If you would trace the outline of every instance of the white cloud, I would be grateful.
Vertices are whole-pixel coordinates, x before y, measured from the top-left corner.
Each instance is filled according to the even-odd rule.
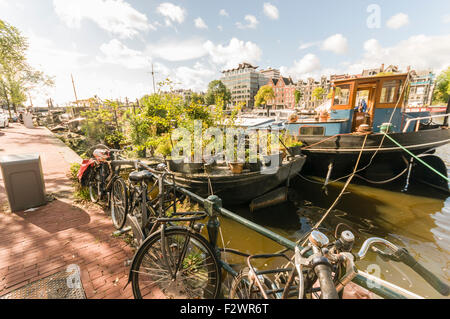
[[[197,39],[189,39],[191,40],[177,41],[166,41],[155,44],[149,45],[147,46],[146,51],[149,55],[156,58],[160,58],[169,61],[174,62],[185,61],[199,58],[207,55],[208,51],[204,47],[204,41]]]
[[[218,25],[217,27],[219,31],[223,31],[223,26],[222,25]]]
[[[255,16],[251,15],[246,15],[244,19],[247,23],[248,24],[242,24],[241,22],[237,22],[236,25],[238,28],[243,29],[256,29],[256,28],[259,23],[259,22]]]
[[[236,67],[238,64],[243,62],[256,63],[261,59],[262,54],[262,50],[254,43],[249,41],[245,42],[236,38],[232,38],[228,45],[224,46],[220,44],[216,45],[210,41],[207,41],[204,45],[204,47],[208,52],[210,56],[213,63],[217,64],[222,65],[226,68]]]
[[[299,46],[299,50],[304,50],[314,46],[320,45],[321,42],[307,42],[309,43],[304,43]]]
[[[293,67],[289,69],[290,73],[291,74],[296,77],[301,77],[309,74],[315,71],[320,70],[321,66],[320,60],[319,59],[316,55],[312,54],[308,54],[298,61],[294,61],[294,63]]]
[[[268,17],[273,20],[275,20],[279,19],[279,12],[278,8],[270,3],[264,3],[264,14]]]
[[[157,9],[157,12],[166,18],[165,22],[168,26],[172,25],[172,22],[176,22],[180,24],[184,22],[186,15],[186,10],[182,8],[181,7],[168,2],[165,2],[160,4]]]
[[[403,13],[398,13],[390,18],[387,22],[387,26],[392,29],[398,29],[409,24],[409,18],[407,14]]]
[[[335,53],[338,54],[345,54],[348,50],[348,42],[346,38],[341,34],[336,34],[332,36],[331,36],[325,40],[322,44],[321,49],[326,51],[330,51]]]
[[[24,35],[28,38],[29,46],[27,53],[27,58],[30,64],[35,68],[42,71],[49,76],[54,77],[55,83],[55,87],[37,91],[31,92],[34,105],[46,105],[46,99],[52,97],[57,103],[73,98],[73,92],[70,80],[70,73],[78,71],[90,63],[86,63],[87,55],[78,52],[74,50],[70,50],[61,49],[50,39],[37,35],[32,31],[25,31]]]
[[[217,72],[216,70],[210,69],[199,63],[197,63],[192,67],[188,67],[184,66],[176,68],[173,75],[174,81],[178,87],[185,89],[191,89],[195,91],[200,91],[205,90],[209,82],[213,79]]]
[[[142,52],[130,49],[125,45],[118,40],[113,38],[109,43],[101,44],[100,50],[104,55],[97,57],[97,61],[104,63],[107,63],[119,65],[129,69],[141,69],[150,66],[150,58],[145,56]]]
[[[222,17],[223,16],[228,17],[229,16],[228,12],[224,9],[221,9],[219,13]]]
[[[196,28],[203,29],[208,29],[208,27],[204,21],[201,17],[198,18],[194,20]]]
[[[443,23],[447,24],[450,23],[450,14],[447,14],[443,16]]]
[[[122,38],[132,38],[142,31],[146,31],[156,28],[149,23],[147,16],[133,8],[130,4],[122,0],[53,0],[54,9],[59,18],[71,28],[79,28],[84,19],[90,20],[95,23],[101,28],[109,32]]]
[[[365,52],[363,60],[359,62],[361,65],[371,67],[380,65],[383,63],[388,64],[399,65],[401,69],[405,70],[408,65],[415,69],[426,69],[431,68],[437,71],[442,70],[450,65],[450,61],[448,57],[450,56],[450,35],[431,36],[419,35],[415,35],[391,47],[384,47],[375,39],[371,39],[365,42],[364,47]]]

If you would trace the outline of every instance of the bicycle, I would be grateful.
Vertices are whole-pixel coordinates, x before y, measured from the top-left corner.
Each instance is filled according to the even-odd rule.
[[[141,245],[133,259],[130,269],[129,281],[132,285],[133,294],[136,299],[151,298],[163,296],[167,298],[213,299],[219,297],[221,286],[221,276],[219,256],[219,251],[215,250],[218,234],[211,225],[218,226],[218,216],[212,213],[212,205],[208,213],[202,211],[198,212],[177,212],[176,204],[186,196],[178,191],[175,183],[167,183],[165,178],[174,176],[166,171],[165,165],[159,165],[159,169],[156,171],[145,165],[140,164],[150,173],[158,174],[158,185],[160,189],[159,195],[151,201],[159,207],[159,215],[151,219],[152,225],[149,235]],[[209,241],[201,233],[204,225],[198,222],[208,217],[208,229]],[[147,173],[140,173],[144,176],[151,176]],[[167,213],[171,207],[173,212]]]
[[[351,282],[358,273],[354,262],[364,259],[370,247],[384,259],[403,262],[414,270],[440,293],[445,296],[449,295],[450,287],[421,265],[410,255],[406,249],[398,247],[384,239],[375,237],[367,239],[361,247],[360,251],[355,255],[351,253],[355,238],[352,232],[348,231],[342,232],[340,238],[331,245],[327,236],[316,230],[312,230],[309,235],[309,245],[305,248],[301,248],[297,244],[293,260],[282,253],[274,254],[248,256],[247,261],[248,267],[241,271],[238,276],[234,279],[230,293],[230,299],[267,299],[271,298],[280,299],[290,298],[294,296],[299,299],[308,298],[335,299],[342,298],[345,286]],[[252,259],[269,258],[282,257],[288,260],[285,268],[261,271],[257,270],[252,263]],[[373,245],[382,245],[393,253],[386,253]],[[273,280],[267,276],[274,273]],[[418,295],[409,294],[414,297]]]
[[[170,209],[176,214],[176,205],[186,197],[181,196],[177,196],[174,176],[168,172],[164,164],[160,164],[154,169],[150,168],[143,170],[137,170],[133,172],[129,174],[129,190],[128,197],[130,200],[128,208],[126,212],[126,217],[133,231],[136,245],[140,246],[145,239],[151,234],[156,231],[155,222],[156,218],[170,215]],[[140,166],[144,165],[139,161],[135,162],[136,169]],[[123,220],[121,226],[123,227],[127,221]],[[172,183],[168,183],[167,179],[171,179]]]
[[[128,194],[127,187],[124,180],[120,175],[121,165],[127,165],[131,162],[123,160],[119,157],[120,150],[109,149],[105,146],[101,145],[97,145],[94,149],[92,153],[93,158],[84,161],[80,169],[79,176],[80,181],[88,186],[90,198],[93,203],[97,203],[101,201],[106,201],[111,210],[111,214],[114,225],[116,229],[122,229],[124,220],[128,210]]]

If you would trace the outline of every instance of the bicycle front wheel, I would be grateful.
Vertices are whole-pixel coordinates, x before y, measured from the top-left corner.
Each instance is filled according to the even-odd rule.
[[[117,178],[114,182],[112,186],[111,203],[111,215],[114,227],[119,230],[123,228],[126,222],[126,218],[128,211],[128,193],[126,185],[122,178]]]
[[[145,242],[138,251],[131,267],[131,275],[133,294],[136,299],[143,299],[147,298],[154,299],[214,299],[218,297],[221,283],[219,262],[213,250],[204,237],[185,228],[170,228],[165,230],[163,237],[161,232],[156,233]]]
[[[233,280],[230,290],[229,299],[238,299],[242,300],[249,299],[265,299],[259,288],[256,284],[250,282],[249,275],[250,269],[247,267],[242,270],[239,273]],[[266,278],[262,276],[262,281],[263,288],[266,288]]]

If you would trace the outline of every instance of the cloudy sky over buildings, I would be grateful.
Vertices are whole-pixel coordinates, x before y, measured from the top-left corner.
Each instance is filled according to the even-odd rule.
[[[88,98],[96,94],[103,98],[136,98],[152,91],[151,65],[155,67],[157,82],[169,77],[179,87],[205,91],[209,81],[220,77],[221,71],[245,61],[263,68],[269,67],[280,68],[283,74],[297,79],[337,73],[360,73],[363,68],[376,67],[382,63],[399,65],[403,69],[410,65],[416,69],[430,68],[439,71],[450,65],[450,4],[449,0],[411,1],[352,1],[248,0],[244,1],[188,0],[169,1],[137,0],[0,0],[0,18],[17,27],[29,38],[30,47],[28,55],[32,65],[55,77],[56,86],[45,93],[59,103],[74,100],[70,74],[76,79],[79,98]],[[33,96],[36,101],[44,101],[46,96],[37,93]]]

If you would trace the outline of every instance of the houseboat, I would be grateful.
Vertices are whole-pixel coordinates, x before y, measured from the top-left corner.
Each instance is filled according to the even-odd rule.
[[[412,156],[406,150],[417,156],[447,177],[447,170],[442,160],[433,155],[435,149],[450,142],[450,132],[448,128],[449,107],[444,114],[432,115],[428,112],[405,112],[405,102],[408,85],[409,73],[367,77],[349,78],[335,81],[329,110],[324,110],[316,118],[300,119],[293,123],[286,123],[285,128],[299,140],[303,142],[303,153],[307,155],[307,162],[302,173],[326,178],[326,181],[344,178],[353,171],[361,153],[357,176],[362,176],[365,180],[377,183],[403,177],[415,178],[444,190],[448,191],[448,181],[434,173]]]

